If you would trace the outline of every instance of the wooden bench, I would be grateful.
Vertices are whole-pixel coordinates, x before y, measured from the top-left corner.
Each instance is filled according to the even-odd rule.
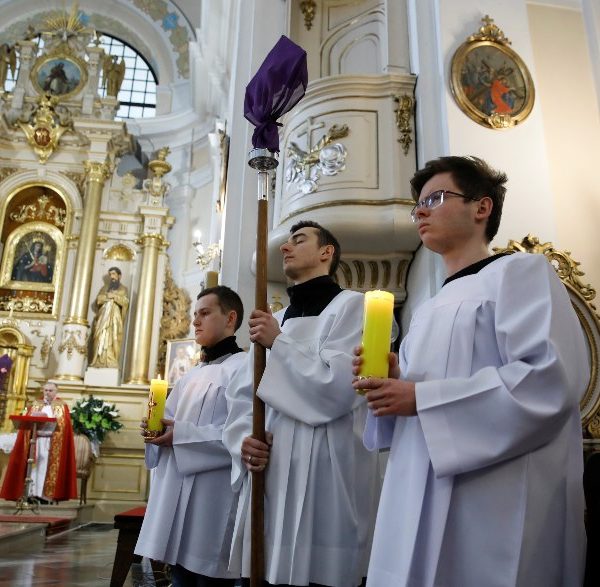
[[[146,506],[141,506],[120,513],[114,516],[114,527],[119,530],[118,539],[111,578],[110,587],[122,587],[133,562],[139,563],[142,557],[133,553],[136,545],[143,521],[146,509]],[[152,568],[155,576],[156,584],[159,585],[160,578],[164,576],[163,564],[157,561],[152,561]]]

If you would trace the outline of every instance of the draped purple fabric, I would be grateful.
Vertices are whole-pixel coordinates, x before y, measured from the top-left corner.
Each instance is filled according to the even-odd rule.
[[[246,87],[244,107],[244,116],[256,127],[252,137],[253,148],[265,148],[272,152],[279,151],[278,119],[295,105],[305,94],[308,78],[306,52],[285,36],[282,36],[269,53],[255,75]]]

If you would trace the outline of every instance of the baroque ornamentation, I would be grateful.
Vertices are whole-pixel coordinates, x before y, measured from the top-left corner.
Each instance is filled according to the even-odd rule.
[[[301,0],[300,5],[300,9],[304,17],[304,21],[306,30],[311,30],[316,11],[317,6],[315,0]]]
[[[11,175],[19,171],[19,169],[15,167],[0,167],[0,182],[7,178]]]
[[[53,205],[47,206],[50,199],[46,194],[39,196],[35,204],[25,204],[20,206],[14,211],[10,213],[10,219],[20,223],[30,220],[47,220],[59,227],[64,227],[66,219],[67,213],[65,209],[58,208]]]
[[[83,162],[87,181],[92,182],[96,182],[102,184],[107,180],[110,175],[110,170],[109,166],[105,163],[100,162],[96,161],[87,160]]]
[[[143,184],[143,188],[149,193],[150,197],[156,199],[151,203],[159,205],[163,196],[167,193],[170,187],[163,179],[163,175],[171,171],[172,167],[166,160],[166,158],[170,152],[169,147],[162,147],[157,153],[157,158],[148,163],[148,167],[153,173],[153,178],[144,180]]]
[[[38,157],[40,163],[45,164],[48,159],[57,148],[61,137],[68,130],[72,129],[72,123],[67,116],[63,114],[60,118],[54,108],[59,100],[55,97],[50,97],[43,95],[38,100],[38,106],[33,115],[33,121],[27,123],[19,120],[17,123],[26,136],[28,144],[31,146]]]
[[[87,335],[82,335],[81,331],[75,330],[65,329],[62,341],[58,348],[59,352],[62,353],[66,350],[68,359],[71,359],[74,351],[81,355],[85,356],[87,352]]]
[[[310,117],[307,123],[308,151],[302,150],[295,142],[291,142],[287,150],[288,161],[285,174],[285,179],[288,184],[297,183],[301,191],[305,194],[314,193],[317,189],[320,176],[334,176],[344,170],[347,153],[343,143],[334,143],[335,140],[348,136],[349,132],[348,125],[332,125],[326,134],[312,148],[310,142],[310,129],[313,125]]]
[[[85,173],[73,171],[62,171],[62,174],[68,178],[74,183],[75,183],[80,193],[83,193],[85,184],[85,180],[86,176]]]
[[[52,302],[47,302],[46,300],[27,296],[20,297],[15,299],[9,296],[3,296],[0,300],[0,310],[7,311],[11,311],[29,313],[51,313],[53,305]]]
[[[163,295],[163,311],[160,323],[159,340],[159,357],[157,369],[160,373],[164,373],[165,365],[167,341],[187,337],[191,321],[190,313],[191,305],[191,300],[185,289],[177,287],[173,279],[171,269],[169,264],[166,265],[165,284]]]
[[[413,141],[411,136],[412,132],[411,122],[414,110],[415,102],[414,98],[404,93],[403,95],[395,96],[394,100],[397,104],[397,108],[393,111],[395,112],[396,124],[400,132],[400,137],[398,140],[401,144],[405,155],[407,155],[411,144]]]
[[[495,24],[493,19],[488,15],[485,15],[482,19],[482,25],[477,32],[469,37],[467,41],[490,41],[506,45],[510,45],[511,41],[507,38],[502,30]]]
[[[41,338],[43,337],[42,344],[40,350],[40,354],[42,361],[44,367],[47,367],[50,352],[54,344],[56,338],[54,334],[50,335],[45,335],[38,329],[34,329],[30,332],[37,335]]]

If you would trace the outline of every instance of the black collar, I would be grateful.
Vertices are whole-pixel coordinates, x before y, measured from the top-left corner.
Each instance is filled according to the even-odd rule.
[[[477,273],[486,266],[498,259],[507,255],[511,253],[499,253],[486,258],[485,258],[470,265],[460,270],[449,277],[445,280],[442,287],[450,282],[465,276],[472,275]]]
[[[242,349],[237,345],[235,336],[231,336],[223,339],[211,347],[203,347],[201,357],[201,362],[212,362],[227,354],[234,354],[242,351]]]
[[[343,289],[328,275],[326,276],[320,276],[288,288],[287,290],[290,300],[290,304],[286,310],[282,322],[282,324],[289,318],[303,317],[308,316],[318,316],[325,308]]]

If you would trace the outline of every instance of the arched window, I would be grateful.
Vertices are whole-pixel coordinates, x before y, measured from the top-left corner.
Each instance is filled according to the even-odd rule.
[[[131,118],[154,117],[156,109],[156,89],[157,81],[156,76],[150,65],[140,53],[120,39],[102,33],[100,37],[100,45],[107,54],[124,59],[126,68],[125,76],[118,95],[120,107],[117,113],[117,119]],[[99,92],[101,97],[105,97],[106,93],[104,88],[100,87]]]
[[[157,79],[153,70],[145,58],[132,47],[121,40],[101,32],[100,45],[106,53],[124,60],[126,66],[124,79],[118,95],[120,106],[116,116],[118,119],[154,117],[156,109],[156,91]],[[17,70],[14,75],[9,69],[5,84],[5,90],[11,92],[14,88],[18,73],[19,63],[17,60]],[[106,90],[102,87],[102,74],[98,91],[101,97],[106,97]],[[39,46],[42,42],[41,36],[36,36]]]

